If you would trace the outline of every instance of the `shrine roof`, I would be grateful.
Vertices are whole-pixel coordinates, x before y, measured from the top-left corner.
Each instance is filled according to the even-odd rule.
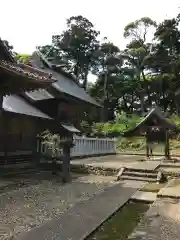
[[[21,97],[17,95],[11,95],[3,98],[3,107],[4,111],[16,114],[18,114],[30,116],[42,119],[53,120],[55,120],[49,116],[33,106],[24,99]],[[67,131],[75,133],[79,133],[80,132],[72,123],[68,122],[59,122],[60,126],[67,130]]]
[[[52,87],[58,91],[62,93],[64,93],[79,100],[92,104],[96,106],[100,107],[100,104],[95,101],[83,88],[78,85],[72,77],[64,73],[57,72],[55,66],[50,63],[48,61],[44,62],[44,59],[38,51],[37,51],[35,52],[34,52],[30,61],[32,66],[42,70],[43,71],[52,75],[57,81],[53,83],[52,82]],[[47,63],[48,62],[48,66]]]
[[[7,94],[21,92],[25,90],[32,90],[46,87],[56,81],[57,80],[53,79],[51,74],[43,72],[38,69],[29,66],[21,63],[17,63],[1,39],[0,40],[0,74],[2,75],[1,82],[1,89],[4,90],[4,94]]]
[[[142,135],[143,132],[146,132],[148,127],[155,126],[165,129],[175,129],[177,128],[176,125],[168,121],[165,117],[161,111],[159,107],[155,106],[157,107],[152,108],[144,118],[137,124],[135,128],[129,130],[123,133],[123,136],[131,136]]]
[[[46,114],[42,112],[38,109],[31,105],[26,101],[22,98],[16,95],[11,95],[9,96],[4,97],[3,102],[3,109],[8,112],[12,112],[13,113],[26,115],[40,118],[47,119],[53,119],[47,115]]]
[[[21,63],[14,63],[3,60],[0,60],[0,69],[2,69],[7,72],[9,72],[16,75],[21,75],[27,78],[27,80],[33,80],[38,81],[44,83],[48,83],[50,84],[54,82],[56,80],[52,78],[51,74],[43,73],[45,72],[41,71],[40,70],[29,66]]]

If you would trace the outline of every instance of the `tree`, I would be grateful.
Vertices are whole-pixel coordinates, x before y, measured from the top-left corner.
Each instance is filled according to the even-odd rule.
[[[179,15],[177,18],[169,19],[165,20],[158,25],[154,35],[155,43],[153,46],[151,53],[147,59],[147,64],[150,70],[157,74],[156,80],[157,78],[158,82],[156,85],[156,89],[159,88],[160,95],[159,96],[161,99],[161,103],[165,112],[169,108],[173,112],[176,107],[174,92],[172,89],[172,85],[179,79],[180,75],[180,42],[179,19]]]
[[[105,39],[105,41],[100,45],[99,50],[97,50],[95,54],[96,58],[96,61],[93,67],[93,73],[97,75],[98,79],[98,81],[102,87],[103,83],[103,87],[100,101],[104,107],[102,114],[102,120],[105,121],[107,120],[107,115],[108,115],[107,111],[111,112],[111,116],[113,116],[113,110],[110,106],[110,100],[111,102],[110,96],[108,90],[109,87],[112,82],[112,80],[116,78],[116,75],[120,73],[122,64],[122,60],[120,57],[120,52],[119,48],[112,43]]]
[[[58,48],[62,55],[65,60],[69,61],[65,69],[70,72],[75,76],[78,81],[82,83],[82,85],[86,90],[87,84],[87,80],[88,74],[92,67],[94,63],[94,54],[99,47],[99,42],[97,39],[99,32],[95,30],[93,24],[87,19],[82,16],[73,16],[67,20],[67,29],[60,35],[53,36],[53,44]]]
[[[124,37],[126,38],[130,38],[130,42],[127,46],[123,53],[124,58],[127,60],[130,66],[135,68],[137,77],[139,82],[139,89],[142,89],[146,86],[146,94],[148,95],[148,99],[149,105],[152,105],[152,102],[150,93],[148,90],[146,82],[145,84],[146,78],[146,73],[145,75],[146,65],[146,60],[150,53],[152,44],[147,42],[148,30],[156,27],[156,22],[151,19],[147,17],[144,17],[140,19],[125,26],[124,31]],[[141,90],[140,93],[140,97],[142,112],[144,112],[144,99],[143,95],[145,94]]]

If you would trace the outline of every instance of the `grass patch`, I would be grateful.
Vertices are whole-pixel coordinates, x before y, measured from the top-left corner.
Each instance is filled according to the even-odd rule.
[[[167,183],[158,183],[160,184],[154,183],[150,183],[146,184],[141,190],[140,188],[140,191],[149,192],[159,192],[160,189],[164,187]]]
[[[125,240],[132,232],[137,225],[144,214],[148,209],[150,205],[137,202],[130,202],[125,205],[114,215],[101,226],[97,231],[87,238],[85,239],[88,240]]]

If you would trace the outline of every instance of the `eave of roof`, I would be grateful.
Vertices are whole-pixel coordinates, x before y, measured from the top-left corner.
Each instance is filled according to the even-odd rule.
[[[0,59],[0,72],[3,74],[3,78],[1,82],[1,89],[4,90],[4,94],[16,93],[21,92],[27,90],[31,90],[41,88],[43,88],[55,82],[55,79],[52,78],[51,74],[47,73],[44,72],[21,63],[17,63],[13,57],[11,53],[7,48],[2,40],[0,38],[0,54],[1,58]],[[7,76],[7,78],[5,77],[4,76]]]
[[[44,119],[52,120],[53,119],[46,114],[42,112],[38,109],[31,105],[26,101],[22,98],[16,95],[11,95],[3,98],[3,107],[4,111],[11,112],[17,114],[22,114],[24,115],[31,116]]]
[[[52,76],[36,69],[23,64],[13,63],[8,62],[3,60],[0,60],[0,68],[4,70],[5,71],[9,72],[18,76],[21,75],[27,78],[27,80],[34,81],[37,83],[45,83],[50,84],[56,81],[54,80],[56,79],[52,79]]]
[[[70,132],[75,133],[80,133],[80,131],[73,125],[69,123],[60,123],[62,127]]]
[[[45,88],[52,84],[52,83],[56,81],[48,74],[38,70],[22,64],[13,63],[2,60],[0,60],[0,73],[1,73],[3,77],[2,78],[1,85],[2,93],[4,90],[4,94],[10,94],[19,93],[23,91],[28,91],[40,88]]]

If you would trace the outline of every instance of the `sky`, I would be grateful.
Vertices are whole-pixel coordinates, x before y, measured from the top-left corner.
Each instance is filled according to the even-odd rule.
[[[97,0],[89,0],[91,1],[83,0],[38,0],[0,0],[1,4],[1,8],[0,21],[1,25],[0,30],[0,37],[4,40],[8,40],[16,52],[23,53],[32,53],[35,49],[36,46],[43,45],[51,43],[51,39],[52,35],[61,33],[66,28],[66,19],[74,15],[82,15],[90,20],[94,24],[95,28],[101,32],[102,39],[104,36],[116,44],[122,49],[126,46],[126,41],[123,37],[123,30],[125,25],[139,18],[147,16],[160,23],[165,18],[171,18],[176,16],[180,11],[180,4],[179,0],[133,0],[113,0],[109,1]]]

